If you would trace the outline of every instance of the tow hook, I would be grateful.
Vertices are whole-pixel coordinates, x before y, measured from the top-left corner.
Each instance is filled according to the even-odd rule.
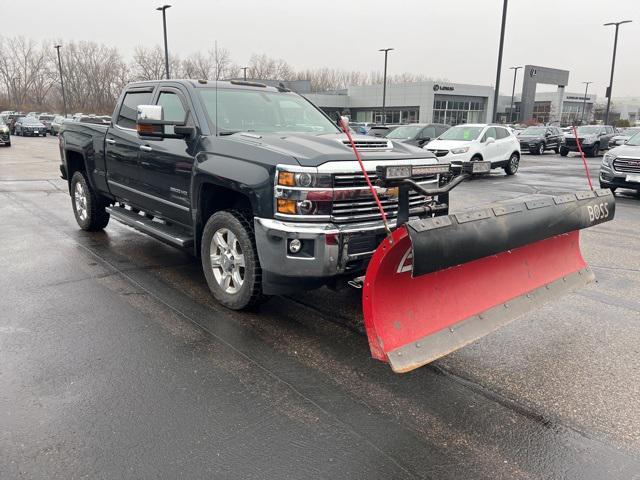
[[[353,288],[356,289],[362,289],[364,281],[365,276],[360,276],[348,281],[347,284]]]

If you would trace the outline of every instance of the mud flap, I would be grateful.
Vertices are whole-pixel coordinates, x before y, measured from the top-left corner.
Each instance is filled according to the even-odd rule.
[[[406,372],[432,361],[476,340],[546,302],[593,281],[594,277],[581,255],[579,243],[579,230],[610,220],[615,214],[615,199],[609,190],[597,190],[544,198],[516,204],[501,204],[483,210],[467,211],[452,215],[411,221],[393,232],[393,243],[386,239],[377,249],[369,264],[363,287],[363,306],[365,325],[372,356],[389,363],[395,372]]]

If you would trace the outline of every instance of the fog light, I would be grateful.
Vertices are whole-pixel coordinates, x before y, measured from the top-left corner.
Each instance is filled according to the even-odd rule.
[[[298,239],[292,239],[289,243],[289,251],[294,254],[296,254],[301,250],[302,244],[300,240]]]

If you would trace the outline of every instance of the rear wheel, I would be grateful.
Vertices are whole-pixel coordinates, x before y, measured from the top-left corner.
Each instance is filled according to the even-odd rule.
[[[203,270],[209,287],[215,299],[226,307],[235,310],[241,310],[257,305],[267,298],[262,293],[262,273],[256,248],[253,224],[249,216],[241,212],[235,211],[220,211],[213,214],[206,223],[202,236],[201,247],[201,255]]]
[[[110,216],[106,209],[106,204],[92,189],[83,173],[77,170],[72,177],[70,188],[72,203],[75,217],[78,224],[83,230],[90,231],[98,231],[104,229],[108,223]]]
[[[519,165],[519,158],[518,153],[514,152],[509,159],[508,163],[507,164],[504,168],[507,175],[513,175],[518,171]]]

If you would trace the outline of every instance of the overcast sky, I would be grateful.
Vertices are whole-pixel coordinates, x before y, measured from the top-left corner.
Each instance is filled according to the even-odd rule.
[[[389,58],[389,73],[412,72],[448,79],[453,82],[494,85],[502,0],[235,0],[168,0],[174,6],[167,11],[170,52],[182,55],[212,48],[215,40],[230,51],[236,63],[245,64],[253,52],[287,60],[295,68],[333,67],[369,71],[382,69],[383,57],[377,50],[384,47],[395,47]],[[614,96],[640,95],[640,63],[638,54],[640,42],[640,0],[510,0],[505,41],[501,92],[511,94],[512,74],[508,66],[534,64],[571,70],[568,91],[582,91],[585,79],[595,83],[589,88],[602,97],[609,77],[615,28],[601,26],[605,22],[632,19],[634,23],[621,26],[614,86]],[[0,36],[24,35],[39,39],[90,40],[116,46],[129,58],[135,45],[151,46],[162,43],[161,13],[154,11],[161,1],[137,0],[18,0],[0,0]]]

